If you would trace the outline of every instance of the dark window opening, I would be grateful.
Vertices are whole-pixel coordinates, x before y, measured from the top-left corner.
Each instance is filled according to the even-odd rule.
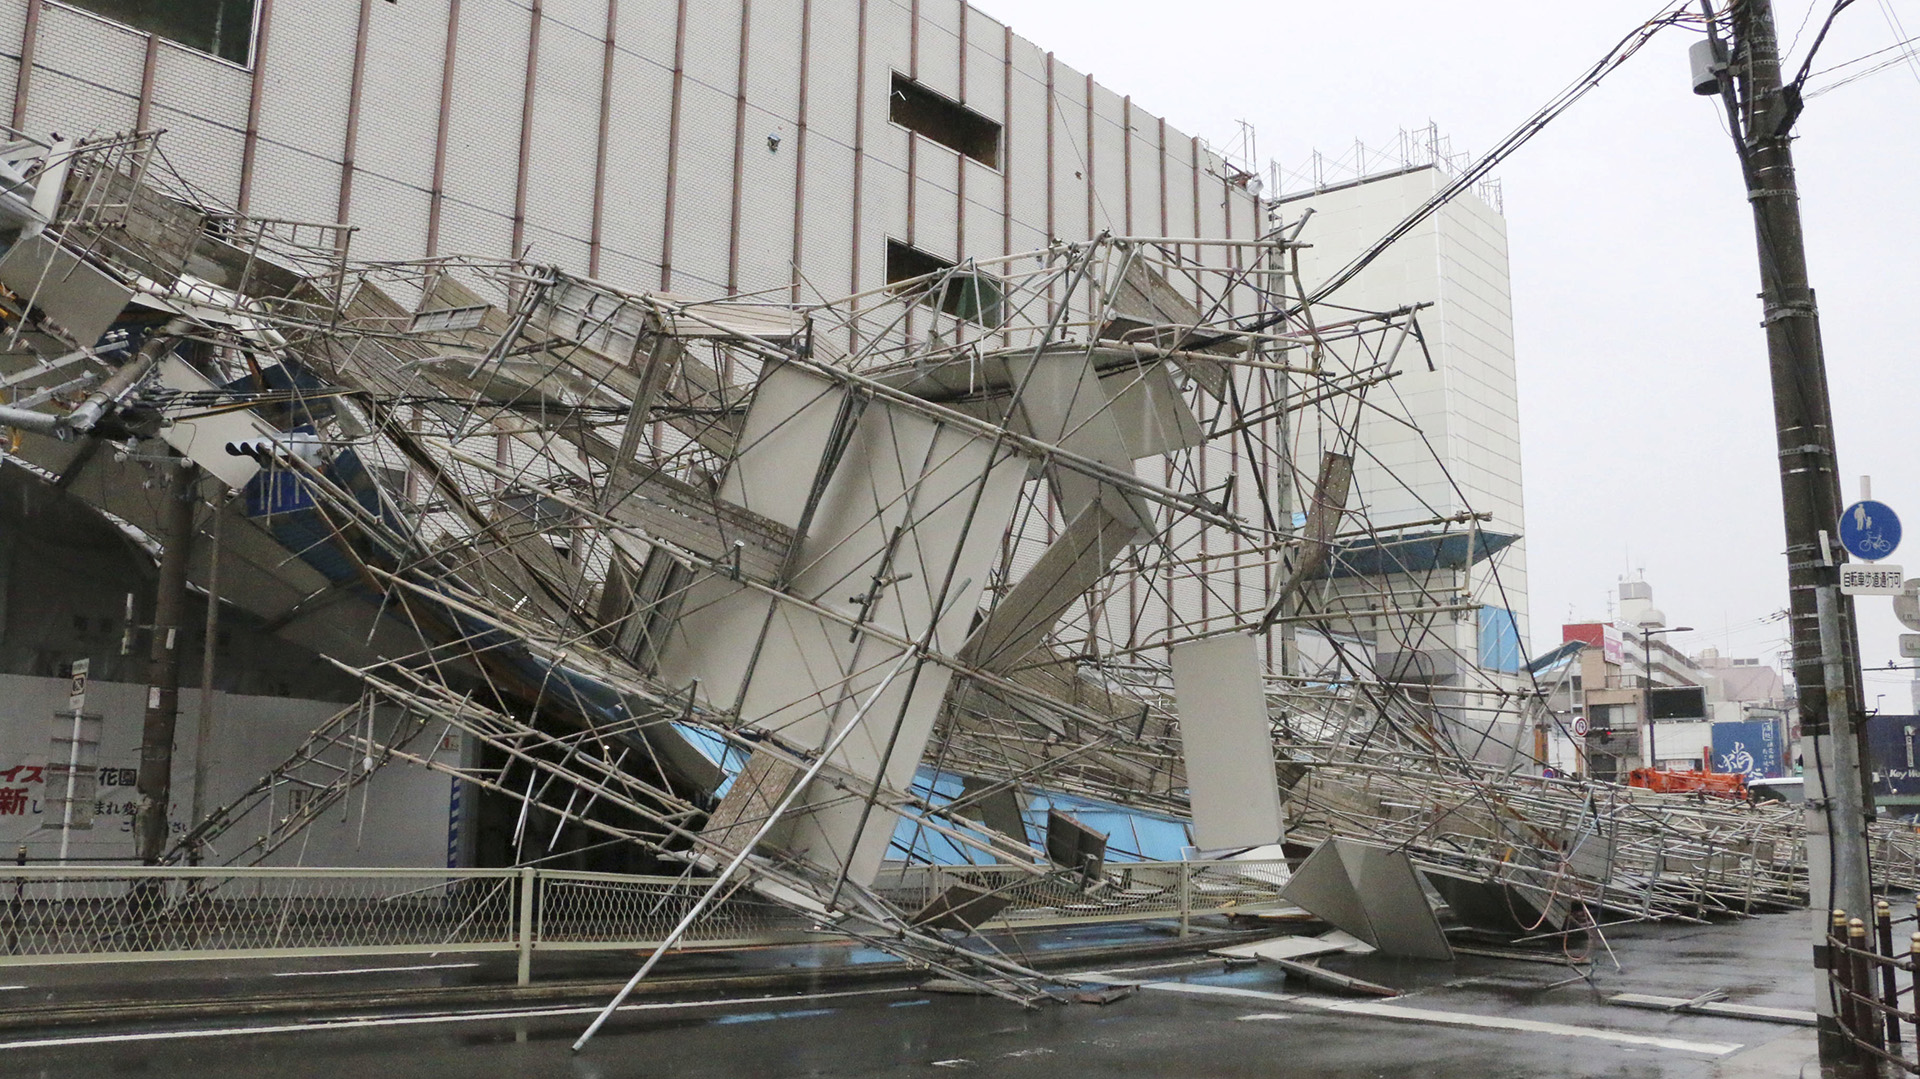
[[[69,5],[101,15],[134,28],[241,65],[249,64],[256,0],[63,0]]]
[[[944,272],[946,276],[917,282],[901,290],[905,294],[917,294],[918,299],[944,313],[993,329],[1002,326],[1003,286],[999,280],[984,273],[956,270],[956,264],[894,240],[887,241],[886,279],[889,286]]]
[[[957,102],[936,93],[901,74],[893,73],[889,101],[889,120],[992,168],[998,168],[1001,128],[999,124]]]

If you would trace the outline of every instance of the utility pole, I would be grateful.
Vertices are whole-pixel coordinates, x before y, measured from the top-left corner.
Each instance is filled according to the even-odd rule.
[[[199,472],[197,467],[170,454],[162,467],[168,472],[162,556],[159,571],[149,659],[149,688],[143,726],[137,785],[136,854],[143,864],[156,865],[166,848],[172,785],[172,758],[178,712],[180,672],[180,631],[185,604],[187,569],[191,551]]]
[[[1776,423],[1789,573],[1792,654],[1806,783],[1807,859],[1815,942],[1826,939],[1831,908],[1870,919],[1871,889],[1866,830],[1868,815],[1861,774],[1860,675],[1851,601],[1838,592],[1838,562],[1845,557],[1832,537],[1842,510],[1827,384],[1814,293],[1808,282],[1789,133],[1802,107],[1798,85],[1783,86],[1771,0],[1735,0],[1726,16],[1733,49],[1724,53],[1716,33],[1695,49],[1695,92],[1719,95],[1726,107],[1754,218]],[[1816,994],[1822,1062],[1839,1060],[1851,1053],[1837,1023],[1834,998],[1824,979]],[[1815,967],[1826,966],[1826,947],[1816,942]]]

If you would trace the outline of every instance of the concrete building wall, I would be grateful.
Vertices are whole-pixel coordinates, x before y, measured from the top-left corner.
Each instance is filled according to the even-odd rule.
[[[251,67],[227,62],[53,0],[0,0],[0,87],[24,130],[75,136],[130,130],[143,115],[184,177],[212,198],[257,215],[355,224],[354,255],[386,259],[445,254],[524,255],[626,286],[706,294],[788,289],[799,277],[802,298],[842,296],[882,284],[888,237],[947,258],[992,256],[1134,227],[1145,233],[1251,236],[1259,216],[1255,197],[1222,179],[1228,170],[1193,140],[957,0],[486,0],[354,4],[345,0],[284,0],[260,5]],[[975,161],[888,120],[890,78],[897,72],[1003,126],[998,163]]]
[[[422,768],[394,765],[329,812],[264,865],[427,866],[447,864],[451,779]],[[66,709],[69,680],[0,674],[0,844],[7,856],[24,846],[31,864],[59,857],[62,822],[47,802],[61,796],[47,767],[59,711]],[[75,860],[127,860],[135,854],[132,827],[146,685],[94,680],[87,689],[86,712],[102,716],[94,822],[70,833],[68,856]],[[341,706],[327,702],[215,692],[214,736],[205,806],[209,811],[237,797],[299,745],[309,732]],[[200,691],[183,689],[169,820],[172,837],[179,838],[189,827],[196,769],[195,750]],[[238,822],[215,849],[215,861],[266,832],[268,812],[280,818],[291,809],[283,800]],[[450,744],[440,752],[454,760],[458,750]]]

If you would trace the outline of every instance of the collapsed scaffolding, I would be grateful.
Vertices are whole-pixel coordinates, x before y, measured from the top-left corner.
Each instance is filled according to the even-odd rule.
[[[830,930],[1011,999],[1036,1000],[1049,983],[978,933],[1017,902],[1121,916],[1157,885],[1114,868],[1129,852],[1058,806],[1029,821],[1038,794],[1191,822],[1191,854],[1276,897],[1286,881],[1255,860],[1341,837],[1403,853],[1464,921],[1517,937],[1590,932],[1609,921],[1747,913],[1805,903],[1806,869],[1798,815],[1540,776],[1534,732],[1559,723],[1533,674],[1489,672],[1464,653],[1459,630],[1511,541],[1475,512],[1375,513],[1355,473],[1391,474],[1360,438],[1370,421],[1413,427],[1391,391],[1405,365],[1430,362],[1416,307],[1374,313],[1306,297],[1297,262],[1302,222],[1253,241],[1111,237],[959,264],[857,295],[796,303],[627,291],[546,265],[472,258],[355,262],[347,227],[242,217],[212,208],[172,178],[152,136],[69,144],[17,138],[5,149],[2,423],[15,431],[10,459],[158,543],[167,488],[190,496],[196,536],[217,536],[219,596],[356,679],[363,692],[238,799],[193,822],[164,860],[259,864],[395,762],[438,770],[511,810],[512,826],[472,858],[510,866],[603,849],[681,872],[698,913],[742,887]],[[1890,827],[1875,836],[1889,885],[1920,885],[1920,843]],[[931,893],[919,869],[942,861],[980,869]],[[216,556],[199,541],[185,575],[206,587]]]

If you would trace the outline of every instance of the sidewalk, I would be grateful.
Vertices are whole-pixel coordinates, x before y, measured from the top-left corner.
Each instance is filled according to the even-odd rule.
[[[535,953],[531,985],[516,985],[516,956],[510,953],[387,954],[295,959],[186,960],[63,966],[0,966],[0,1029],[42,1029],[295,1012],[318,1015],[375,1008],[603,1001],[611,997],[646,958],[646,952],[568,952]],[[754,992],[802,992],[857,985],[912,985],[930,977],[884,952],[844,942],[674,952],[635,991],[639,997],[694,998]],[[1169,922],[1086,926],[1024,934],[1017,942],[997,933],[988,938],[1010,958],[1042,971],[1194,954],[1270,934],[1272,929],[1240,930],[1221,925],[1196,926],[1185,940]]]

